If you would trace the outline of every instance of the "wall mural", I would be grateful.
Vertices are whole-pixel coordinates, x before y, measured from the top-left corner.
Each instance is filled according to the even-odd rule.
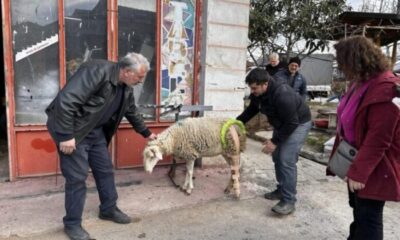
[[[177,105],[181,104],[188,105],[192,104],[193,76],[194,66],[195,14],[195,0],[179,0],[173,1],[167,0],[163,0],[162,5],[162,43],[161,74],[162,78],[161,89],[161,104],[170,105]]]

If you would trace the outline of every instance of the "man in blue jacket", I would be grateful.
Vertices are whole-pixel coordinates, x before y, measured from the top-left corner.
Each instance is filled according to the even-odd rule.
[[[278,72],[274,75],[274,77],[278,82],[287,84],[293,88],[303,99],[305,102],[307,95],[307,85],[306,80],[303,75],[298,72],[301,64],[301,60],[297,57],[292,57],[294,58],[290,58],[289,63],[287,69],[282,70]]]
[[[65,206],[66,214],[63,219],[65,233],[72,239],[86,240],[90,238],[89,234],[81,227],[82,216],[86,195],[86,180],[89,168],[91,168],[96,184],[100,200],[99,213],[99,218],[122,224],[131,223],[131,218],[121,211],[117,206],[118,195],[116,190],[112,163],[107,147],[119,124],[124,116],[130,122],[134,130],[145,138],[152,139],[157,138],[146,126],[136,107],[132,87],[137,84],[143,83],[149,68],[149,63],[144,56],[134,53],[129,53],[117,63],[103,60],[95,60],[83,63],[48,107],[46,111],[48,117],[47,126],[50,133],[57,146],[60,159],[61,170],[65,180]]]
[[[269,74],[264,70],[257,68],[251,71],[247,76],[245,80],[251,90],[250,105],[236,118],[244,123],[248,121],[255,115],[260,112],[268,117],[269,122],[274,128],[272,139],[265,141],[262,151],[267,154],[272,154],[275,170],[277,183],[277,189],[271,192],[265,194],[265,198],[272,200],[281,200],[271,209],[278,214],[285,215],[292,213],[295,209],[297,177],[297,162],[299,153],[302,146],[311,127],[311,115],[309,107],[305,104],[301,97],[288,85],[275,82]]]

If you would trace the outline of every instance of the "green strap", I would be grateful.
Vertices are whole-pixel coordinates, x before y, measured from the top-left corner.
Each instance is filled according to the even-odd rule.
[[[223,125],[221,129],[220,135],[223,148],[226,149],[227,145],[226,140],[226,134],[229,129],[232,125],[237,125],[240,129],[242,134],[246,134],[245,126],[244,125],[241,121],[234,119],[228,119]]]

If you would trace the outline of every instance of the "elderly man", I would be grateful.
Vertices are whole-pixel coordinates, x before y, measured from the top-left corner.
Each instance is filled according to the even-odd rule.
[[[300,150],[304,143],[307,135],[311,127],[311,116],[310,109],[293,89],[286,84],[282,84],[275,82],[263,69],[253,69],[247,76],[245,80],[251,90],[250,105],[236,118],[245,123],[259,112],[266,115],[270,123],[274,128],[272,139],[266,141],[262,151],[267,154],[272,154],[272,158],[275,166],[276,179],[278,183],[276,190],[265,194],[265,198],[272,200],[280,200],[272,209],[273,212],[282,215],[286,215],[295,212],[297,176],[297,168],[296,164]]]
[[[303,75],[298,72],[300,68],[301,62],[301,60],[297,57],[292,57],[294,58],[290,58],[289,63],[287,69],[282,70],[275,74],[274,78],[279,82],[281,83],[285,83],[292,87],[303,99],[305,102],[307,95],[307,85],[306,80]]]
[[[269,62],[266,66],[265,68],[268,73],[272,76],[273,76],[278,72],[286,68],[286,64],[285,63],[280,61],[279,59],[279,55],[276,53],[271,53],[268,58],[269,58]]]
[[[99,213],[99,218],[123,224],[130,223],[131,219],[117,207],[116,202],[118,197],[116,189],[112,164],[107,147],[121,120],[125,116],[136,132],[149,139],[155,139],[156,135],[151,133],[144,123],[136,108],[133,93],[133,86],[143,82],[149,69],[149,62],[141,54],[129,53],[117,63],[101,60],[96,60],[83,63],[74,75],[70,78],[65,86],[47,108],[46,112],[48,116],[47,127],[58,148],[62,173],[65,178],[65,206],[66,214],[63,220],[65,233],[72,239],[90,239],[89,235],[81,226],[82,216],[86,195],[86,180],[90,166],[95,180],[100,200]]]

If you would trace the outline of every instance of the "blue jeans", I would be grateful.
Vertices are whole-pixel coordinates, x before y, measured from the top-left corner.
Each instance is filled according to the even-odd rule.
[[[102,129],[95,129],[80,143],[76,146],[76,150],[70,156],[59,152],[62,173],[65,178],[65,206],[66,214],[63,219],[64,225],[68,226],[75,225],[80,225],[82,221],[82,215],[86,197],[86,181],[88,174],[89,167],[91,168],[96,184],[101,204],[100,205],[100,212],[106,212],[115,208],[118,196],[116,190],[112,162],[110,158],[105,137]]]
[[[383,212],[385,201],[380,201],[376,200],[359,198],[356,194],[349,191],[349,204],[353,209],[353,221],[350,225],[350,232],[348,240],[383,240]]]
[[[275,168],[276,179],[278,183],[277,188],[282,194],[282,200],[285,202],[294,204],[296,202],[296,198],[297,172],[297,165],[298,158],[300,151],[311,128],[311,121],[304,123],[299,125],[289,137],[282,143],[277,145],[277,147],[273,153],[272,156]]]

